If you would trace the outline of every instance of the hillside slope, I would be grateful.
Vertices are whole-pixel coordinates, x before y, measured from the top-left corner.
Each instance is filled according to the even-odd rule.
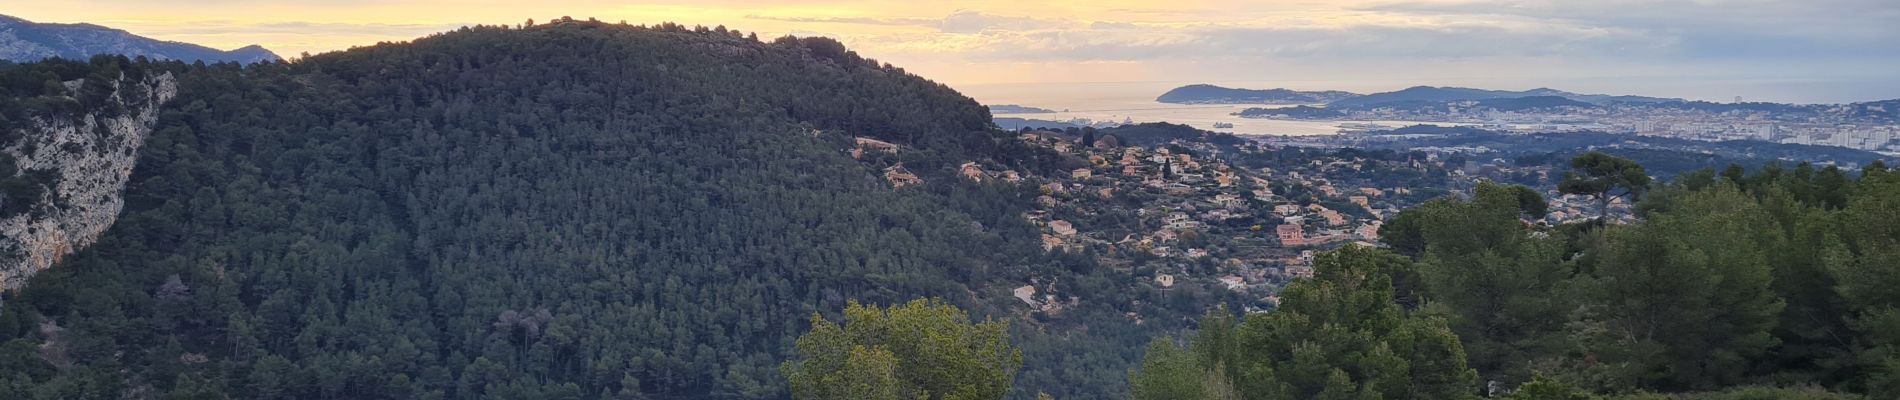
[[[1042,251],[1036,230],[1019,216],[1037,194],[1034,186],[953,178],[963,162],[1045,175],[1067,162],[989,129],[985,108],[948,88],[857,56],[829,39],[782,39],[768,44],[720,29],[645,28],[574,21],[525,28],[477,27],[416,40],[315,56],[293,64],[191,66],[167,62],[142,67],[178,76],[178,94],[161,115],[126,186],[123,217],[94,245],[35,277],[0,308],[0,366],[0,399],[162,395],[244,398],[778,398],[786,391],[776,369],[812,312],[837,312],[849,298],[882,303],[933,295],[1003,319],[1025,314],[1008,290],[1032,279],[1060,280],[1073,289],[1126,280],[1084,258]],[[1039,389],[1080,398],[1118,396],[1119,381],[1148,332],[1174,323],[1135,325],[1108,307],[1081,306],[1045,325],[1021,319],[1014,325],[1032,361],[1016,385],[1030,397]],[[923,183],[893,189],[891,171],[909,171]],[[894,152],[861,151],[860,138],[893,144]],[[1089,374],[1057,372],[1087,366]]]

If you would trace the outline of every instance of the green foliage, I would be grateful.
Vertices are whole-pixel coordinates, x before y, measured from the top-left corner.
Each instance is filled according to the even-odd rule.
[[[1680,206],[1667,213],[1652,215],[1646,224],[1610,230],[1601,264],[1595,271],[1594,307],[1609,336],[1592,351],[1613,362],[1630,362],[1630,379],[1644,386],[1671,389],[1705,388],[1739,381],[1753,359],[1778,342],[1769,334],[1785,304],[1772,290],[1772,271],[1763,247],[1781,239],[1770,218],[1754,200],[1730,185],[1685,196]]]
[[[1210,398],[1204,385],[1208,377],[1225,375],[1220,373],[1215,373],[1202,367],[1202,363],[1192,354],[1167,339],[1156,339],[1147,348],[1140,371],[1132,372],[1129,379],[1130,398],[1137,400],[1197,400]]]
[[[1009,392],[1011,383],[1022,363],[1022,353],[1009,345],[1006,323],[993,321],[973,324],[959,308],[936,301],[920,299],[885,309],[852,302],[845,311],[843,324],[831,323],[816,315],[812,316],[812,330],[797,340],[799,359],[786,362],[781,368],[791,385],[793,399],[999,399]]]
[[[1838,168],[1802,165],[1789,169],[1772,165],[1752,175],[1741,169],[1691,172],[1643,197],[1635,224],[1594,222],[1542,230],[1517,222],[1528,203],[1503,186],[1480,185],[1469,200],[1445,197],[1395,215],[1382,232],[1393,249],[1417,258],[1424,305],[1419,312],[1447,316],[1474,365],[1493,383],[1492,391],[1518,398],[1584,398],[1589,394],[1619,394],[1631,399],[1856,398],[1855,392],[1888,399],[1900,391],[1900,306],[1900,266],[1900,176],[1872,165],[1856,180]],[[1632,172],[1639,167],[1600,157],[1584,157],[1577,166],[1608,165],[1600,181],[1573,177],[1570,192],[1642,190]],[[1742,386],[1761,382],[1792,387]]]
[[[1564,349],[1561,331],[1574,304],[1565,297],[1552,294],[1565,292],[1572,268],[1563,261],[1562,240],[1530,229],[1519,218],[1528,204],[1544,205],[1542,197],[1527,187],[1481,183],[1470,200],[1440,199],[1406,210],[1393,219],[1416,231],[1403,237],[1419,255],[1418,271],[1422,278],[1426,300],[1433,305],[1433,311],[1445,314],[1453,330],[1463,339],[1473,367],[1496,380],[1515,381],[1526,379],[1527,363],[1558,354]]]
[[[1541,193],[1531,187],[1520,185],[1501,185],[1489,182],[1483,182],[1474,190],[1476,198],[1506,198],[1515,199],[1517,208],[1523,215],[1534,219],[1539,218],[1548,213],[1548,203]]]
[[[1571,162],[1571,169],[1559,184],[1559,190],[1567,194],[1577,194],[1588,195],[1598,199],[1600,217],[1607,217],[1609,203],[1613,198],[1639,196],[1646,188],[1651,180],[1642,166],[1632,161],[1596,151],[1592,151],[1574,158]]]
[[[1830,248],[1826,256],[1829,271],[1838,277],[1837,289],[1848,312],[1848,320],[1854,330],[1860,333],[1856,352],[1858,364],[1865,366],[1868,372],[1864,383],[1869,394],[1877,398],[1900,396],[1900,294],[1893,285],[1900,284],[1900,176],[1886,171],[1870,169],[1860,182],[1842,215],[1841,241]]]
[[[1712,392],[1689,393],[1676,395],[1638,394],[1604,397],[1603,400],[1862,400],[1867,398],[1859,395],[1833,392],[1813,387],[1793,387],[1787,388],[1756,386],[1748,386]]]
[[[1394,251],[1403,255],[1416,257],[1423,254],[1428,244],[1425,236],[1426,224],[1424,212],[1410,211],[1446,207],[1443,203],[1453,200],[1440,198],[1429,201],[1390,218],[1380,227],[1379,234],[1381,242],[1388,246]]]
[[[1503,398],[1511,400],[1590,400],[1591,396],[1575,389],[1559,381],[1542,376],[1536,376]]]
[[[1177,351],[1166,341],[1150,346],[1149,368],[1134,376],[1145,389],[1136,398],[1219,398],[1221,384],[1195,386],[1194,382],[1230,382],[1241,398],[1265,399],[1340,398],[1348,399],[1411,398],[1454,399],[1475,397],[1478,385],[1476,372],[1467,367],[1463,347],[1443,319],[1408,313],[1394,300],[1393,273],[1410,269],[1409,260],[1382,250],[1350,247],[1322,254],[1316,261],[1316,278],[1291,283],[1283,293],[1281,308],[1271,313],[1250,315],[1236,326],[1217,314],[1209,317],[1190,352]],[[1181,359],[1192,353],[1198,365],[1187,367]],[[1218,379],[1192,377],[1197,373],[1217,375]]]

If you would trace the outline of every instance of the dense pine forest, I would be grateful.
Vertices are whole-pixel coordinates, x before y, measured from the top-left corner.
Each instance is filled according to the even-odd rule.
[[[309,57],[294,63],[188,65],[109,57],[5,66],[7,121],[70,115],[102,103],[96,96],[60,97],[62,81],[108,82],[120,74],[175,74],[180,87],[139,156],[119,222],[97,243],[6,296],[0,319],[0,398],[498,398],[777,398],[789,395],[779,369],[813,313],[837,316],[851,299],[880,305],[939,296],[981,315],[1011,316],[1009,289],[1033,278],[1057,279],[1115,305],[1160,294],[1114,287],[1131,279],[1096,267],[1089,258],[1044,252],[1020,212],[1036,194],[1033,186],[951,179],[959,164],[971,161],[1029,172],[1052,171],[1066,161],[990,129],[987,109],[943,86],[856,55],[829,38],[760,40],[724,28],[640,27],[578,21],[525,27],[475,27],[416,40]],[[1106,306],[1074,309],[1060,318],[1009,326],[1031,359],[1016,386],[1074,397],[1113,397],[1150,332],[1171,324],[1137,325]],[[859,136],[900,144],[904,150],[857,161],[847,151]],[[882,168],[899,163],[929,183],[894,191],[880,176]],[[8,181],[35,188],[26,170]]]
[[[12,146],[29,121],[114,111],[112,82],[170,73],[179,86],[138,155],[118,221],[96,242],[0,298],[0,399],[342,399],[1011,398],[1262,399],[1886,399],[1900,392],[1900,207],[1900,174],[1877,164],[1858,171],[1807,166],[1693,172],[1655,183],[1633,162],[1597,153],[1576,158],[1562,191],[1636,206],[1636,223],[1547,225],[1524,222],[1547,204],[1539,191],[1500,183],[1420,190],[1438,198],[1390,218],[1377,246],[1352,245],[1317,256],[1315,276],[1287,285],[1274,311],[1240,314],[1222,294],[1130,284],[1152,278],[1099,265],[1095,254],[1045,251],[1023,215],[1041,194],[1036,186],[957,178],[963,164],[1056,177],[1083,163],[993,127],[987,109],[954,91],[821,38],[763,40],[723,28],[563,22],[479,27],[278,63],[204,65],[107,56],[0,66],[0,148]],[[28,214],[58,176],[0,162],[0,215]],[[1083,300],[1059,313],[1026,311],[1009,290],[1031,281],[1054,282]],[[1150,126],[1119,131],[1130,143],[1244,139]],[[1287,149],[1237,163],[1320,162],[1308,151]],[[925,183],[894,188],[885,171],[902,169]],[[894,144],[896,151],[853,154],[862,139]],[[1444,182],[1440,176],[1374,171],[1422,185]]]

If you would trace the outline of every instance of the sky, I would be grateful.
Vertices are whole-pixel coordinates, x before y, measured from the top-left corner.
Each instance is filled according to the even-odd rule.
[[[636,1],[581,0],[51,0],[0,5],[0,13],[41,22],[87,22],[124,29],[140,35],[229,49],[257,43],[288,57],[413,38],[466,25],[509,24],[567,16],[644,24],[671,22],[733,28],[766,36],[833,36],[861,54],[958,88],[1041,87],[1102,83],[1213,83],[1239,87],[1374,92],[1423,85],[1519,89],[1549,87],[1580,92],[1661,96],[1728,101],[1739,95],[1750,101],[1843,102],[1900,98],[1900,0],[1167,0],[968,1],[746,0]]]

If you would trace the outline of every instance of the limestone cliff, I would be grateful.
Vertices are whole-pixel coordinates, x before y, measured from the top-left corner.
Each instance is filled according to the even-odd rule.
[[[32,274],[50,267],[64,256],[90,244],[115,221],[123,205],[121,193],[134,166],[139,149],[158,117],[160,107],[176,95],[176,79],[168,73],[136,79],[123,78],[110,83],[111,93],[92,107],[64,108],[84,112],[52,111],[12,125],[13,143],[0,143],[0,157],[12,160],[13,168],[0,172],[10,183],[4,189],[16,192],[0,198],[0,289],[18,289]],[[66,83],[75,97],[87,85],[81,80]]]

